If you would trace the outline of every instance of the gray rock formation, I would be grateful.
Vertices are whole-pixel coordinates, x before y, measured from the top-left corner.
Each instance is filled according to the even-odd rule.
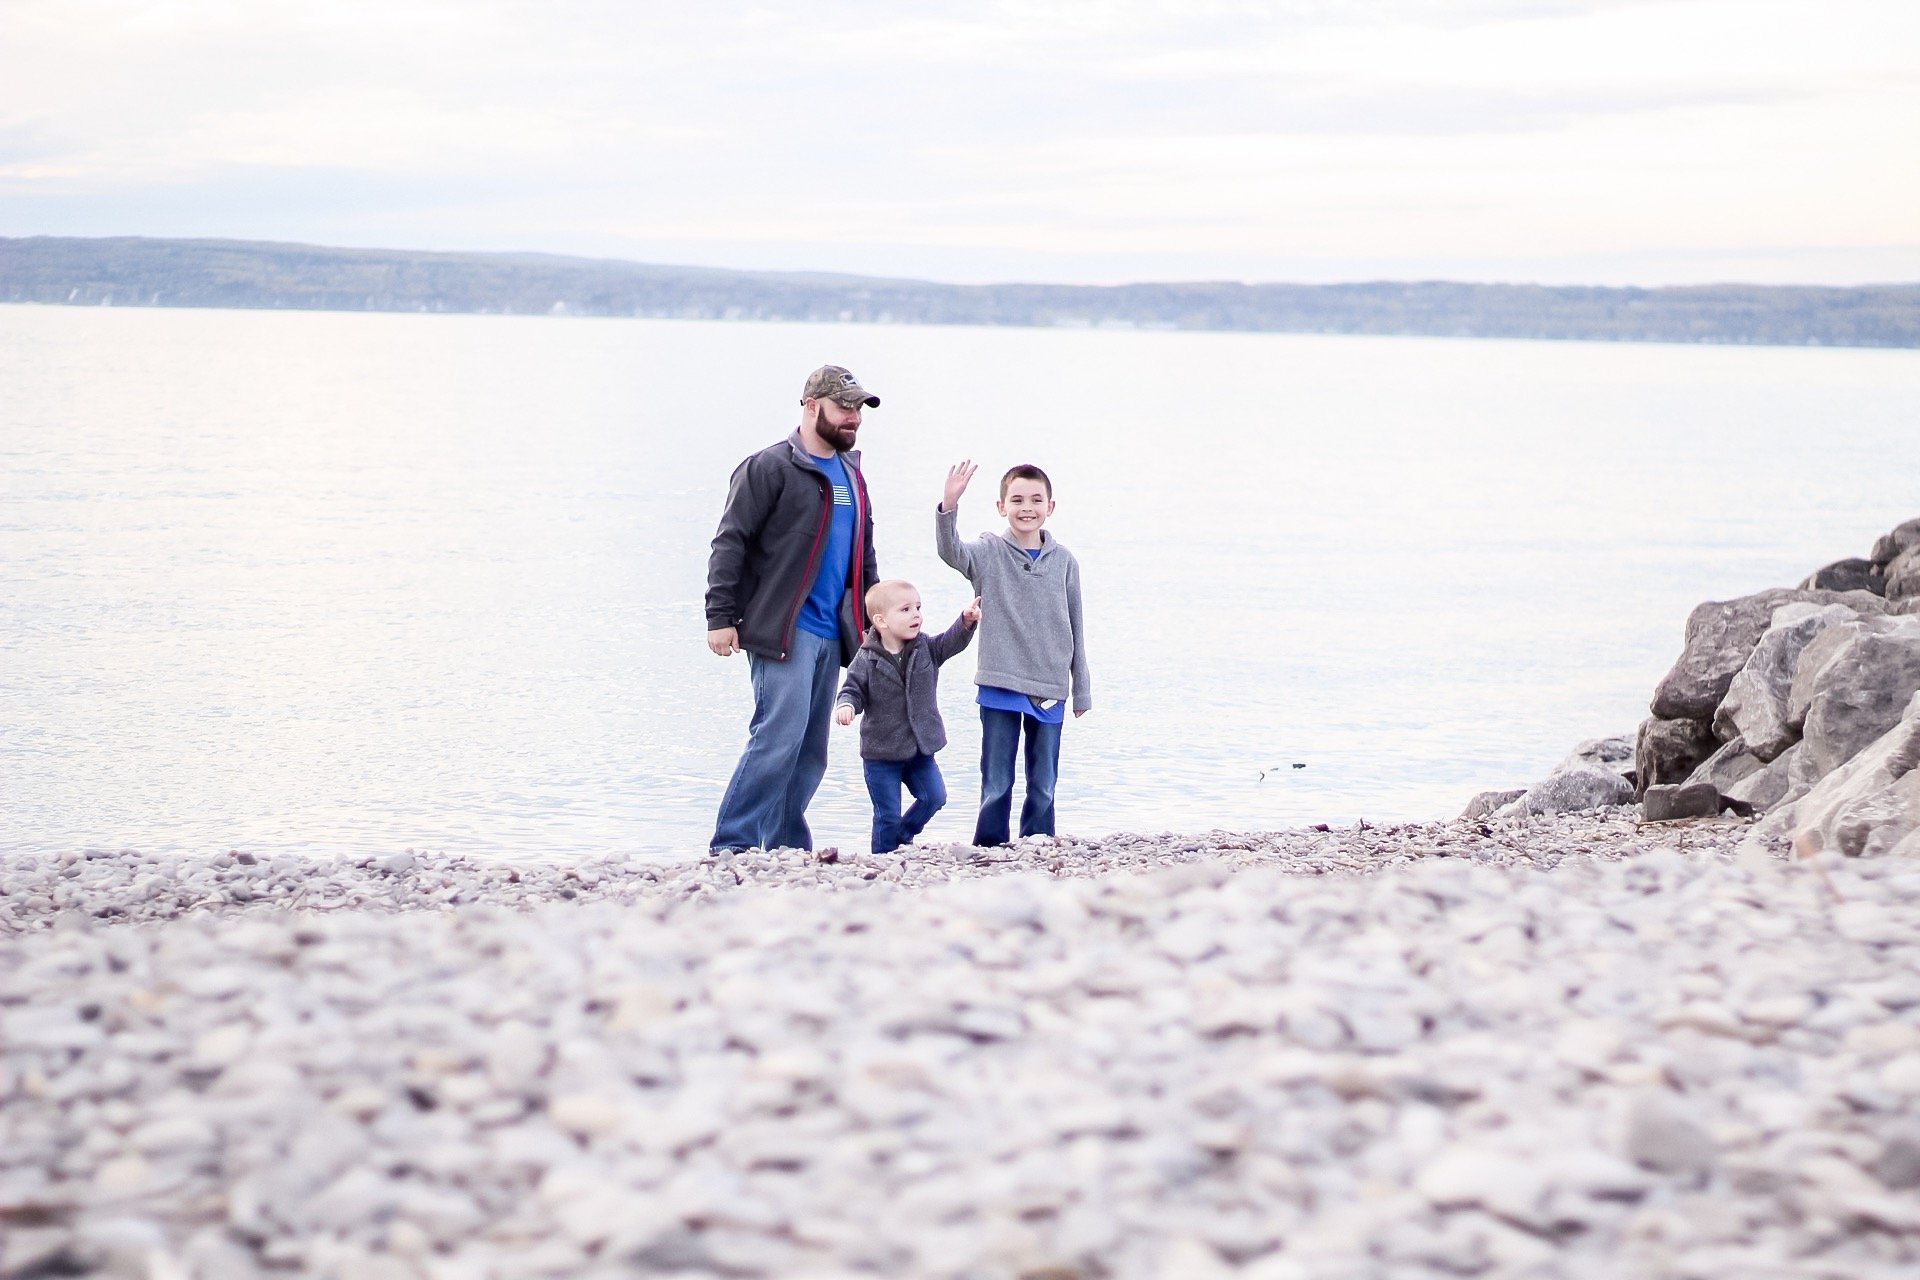
[[[1700,719],[1666,719],[1655,717],[1643,722],[1638,732],[1636,747],[1636,799],[1651,785],[1684,782],[1714,752],[1716,744],[1710,724]]]
[[[1764,763],[1749,750],[1742,739],[1736,737],[1721,746],[1686,778],[1686,784],[1708,784],[1723,793],[1740,781],[1762,770]]]
[[[1582,811],[1604,806],[1631,804],[1634,799],[1634,787],[1620,774],[1612,770],[1587,764],[1574,764],[1556,771],[1527,789],[1521,797],[1500,812],[1536,815]]]
[[[1797,852],[1809,856],[1830,850],[1854,857],[1893,853],[1920,856],[1920,739],[1920,694],[1910,700],[1894,726],[1853,758],[1830,772],[1800,799],[1775,811],[1757,830],[1756,841],[1770,835],[1788,837]]]
[[[1743,814],[1791,805],[1890,727],[1920,680],[1920,520],[1916,517],[1879,538],[1868,557],[1834,561],[1814,571],[1795,589],[1775,588],[1697,606],[1688,617],[1682,654],[1655,689],[1649,718],[1637,729],[1630,763],[1623,738],[1583,742],[1553,773],[1514,799],[1511,790],[1476,795],[1463,816],[1507,818],[1617,803],[1617,789],[1594,778],[1597,773],[1624,777],[1640,800],[1654,787],[1706,786]],[[1668,791],[1652,802],[1657,811],[1676,802]]]
[[[1851,636],[1815,673],[1808,690],[1808,707],[1803,728],[1803,758],[1822,779],[1897,724],[1914,693],[1920,690],[1920,636],[1910,626],[1893,635],[1868,630]]]
[[[1722,792],[1727,798],[1750,805],[1756,810],[1769,810],[1789,799],[1805,793],[1805,787],[1796,784],[1793,773],[1801,747],[1797,743],[1757,771],[1726,786]]]
[[[1881,596],[1885,593],[1885,578],[1884,567],[1864,558],[1849,558],[1822,567],[1801,582],[1800,590],[1822,589],[1836,591],[1865,590]]]
[[[1888,565],[1903,553],[1920,546],[1920,517],[1902,523],[1876,541],[1867,558],[1874,564],[1883,567]]]
[[[1723,741],[1741,738],[1752,755],[1763,762],[1776,758],[1799,738],[1798,725],[1789,721],[1788,698],[1801,653],[1815,637],[1836,624],[1856,621],[1859,615],[1844,606],[1797,602],[1777,607],[1768,628],[1729,687],[1713,718],[1714,732]]]
[[[1920,545],[1904,551],[1886,567],[1885,592],[1888,599],[1895,601],[1904,601],[1920,596]]]
[[[1757,643],[1772,624],[1773,610],[1784,604],[1805,600],[1820,604],[1843,604],[1860,613],[1885,614],[1887,602],[1867,591],[1839,592],[1774,588],[1731,600],[1705,602],[1695,608],[1687,620],[1683,653],[1655,690],[1650,709],[1655,718],[1711,721],[1736,674],[1743,668]]]
[[[1588,767],[1605,769],[1631,781],[1636,769],[1636,751],[1634,735],[1617,735],[1612,737],[1589,739],[1578,744],[1573,750],[1555,769],[1555,773],[1576,767]]]

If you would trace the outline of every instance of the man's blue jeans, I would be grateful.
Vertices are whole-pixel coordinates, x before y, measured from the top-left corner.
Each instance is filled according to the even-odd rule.
[[[1055,791],[1062,724],[1047,724],[1016,712],[982,707],[981,803],[973,843],[979,846],[1001,845],[1008,842],[1015,758],[1024,732],[1025,794],[1021,814],[1019,836],[1055,834]]]
[[[863,760],[865,780],[873,805],[872,852],[877,854],[889,852],[913,840],[948,800],[944,781],[934,756],[921,753],[902,761]],[[914,797],[914,803],[903,816],[901,812],[901,792],[903,785]]]
[[[825,773],[832,711],[839,669],[839,642],[796,628],[787,661],[747,655],[755,703],[747,745],[724,792],[710,850],[787,847],[811,850],[813,841],[804,813]]]

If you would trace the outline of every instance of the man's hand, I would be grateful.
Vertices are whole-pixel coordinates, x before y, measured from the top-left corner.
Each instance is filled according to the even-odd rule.
[[[843,726],[850,725],[854,718],[854,711],[851,705],[842,703],[836,705],[834,716],[836,723]]]
[[[1076,719],[1082,717],[1087,714],[1090,708],[1082,708],[1080,709],[1076,709],[1073,713]]]
[[[707,644],[711,651],[719,656],[725,657],[739,651],[737,630],[734,626],[710,630],[707,634]]]
[[[959,500],[966,490],[977,469],[971,460],[963,460],[949,468],[943,491],[943,497],[940,508],[943,512],[956,510]]]
[[[969,627],[977,625],[981,616],[981,599],[977,595],[973,600],[963,611],[961,617]]]

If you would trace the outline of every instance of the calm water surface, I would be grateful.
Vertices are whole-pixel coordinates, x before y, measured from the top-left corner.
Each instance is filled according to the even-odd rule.
[[[862,431],[883,572],[916,580],[940,626],[969,595],[933,552],[932,513],[947,464],[966,455],[983,466],[961,514],[965,534],[992,526],[990,477],[1030,459],[1056,477],[1055,531],[1083,562],[1096,710],[1066,730],[1061,829],[1086,834],[1448,817],[1478,788],[1530,781],[1580,738],[1633,728],[1695,602],[1795,581],[1915,514],[1920,353],[1255,335],[0,307],[0,847],[385,851],[411,847],[516,855],[698,852],[743,736],[749,705],[745,662],[707,653],[701,604],[706,551],[732,465],[793,427],[803,374],[826,360],[849,365],[886,400]],[[968,653],[945,670],[950,805],[929,838],[965,837],[979,749]],[[859,844],[867,821],[854,730],[842,730],[813,816],[817,843]]]

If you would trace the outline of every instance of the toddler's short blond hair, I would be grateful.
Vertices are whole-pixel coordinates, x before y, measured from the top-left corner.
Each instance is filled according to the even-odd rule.
[[[917,593],[917,588],[909,581],[898,579],[880,581],[870,586],[864,597],[865,609],[869,618],[882,614],[905,593]]]

